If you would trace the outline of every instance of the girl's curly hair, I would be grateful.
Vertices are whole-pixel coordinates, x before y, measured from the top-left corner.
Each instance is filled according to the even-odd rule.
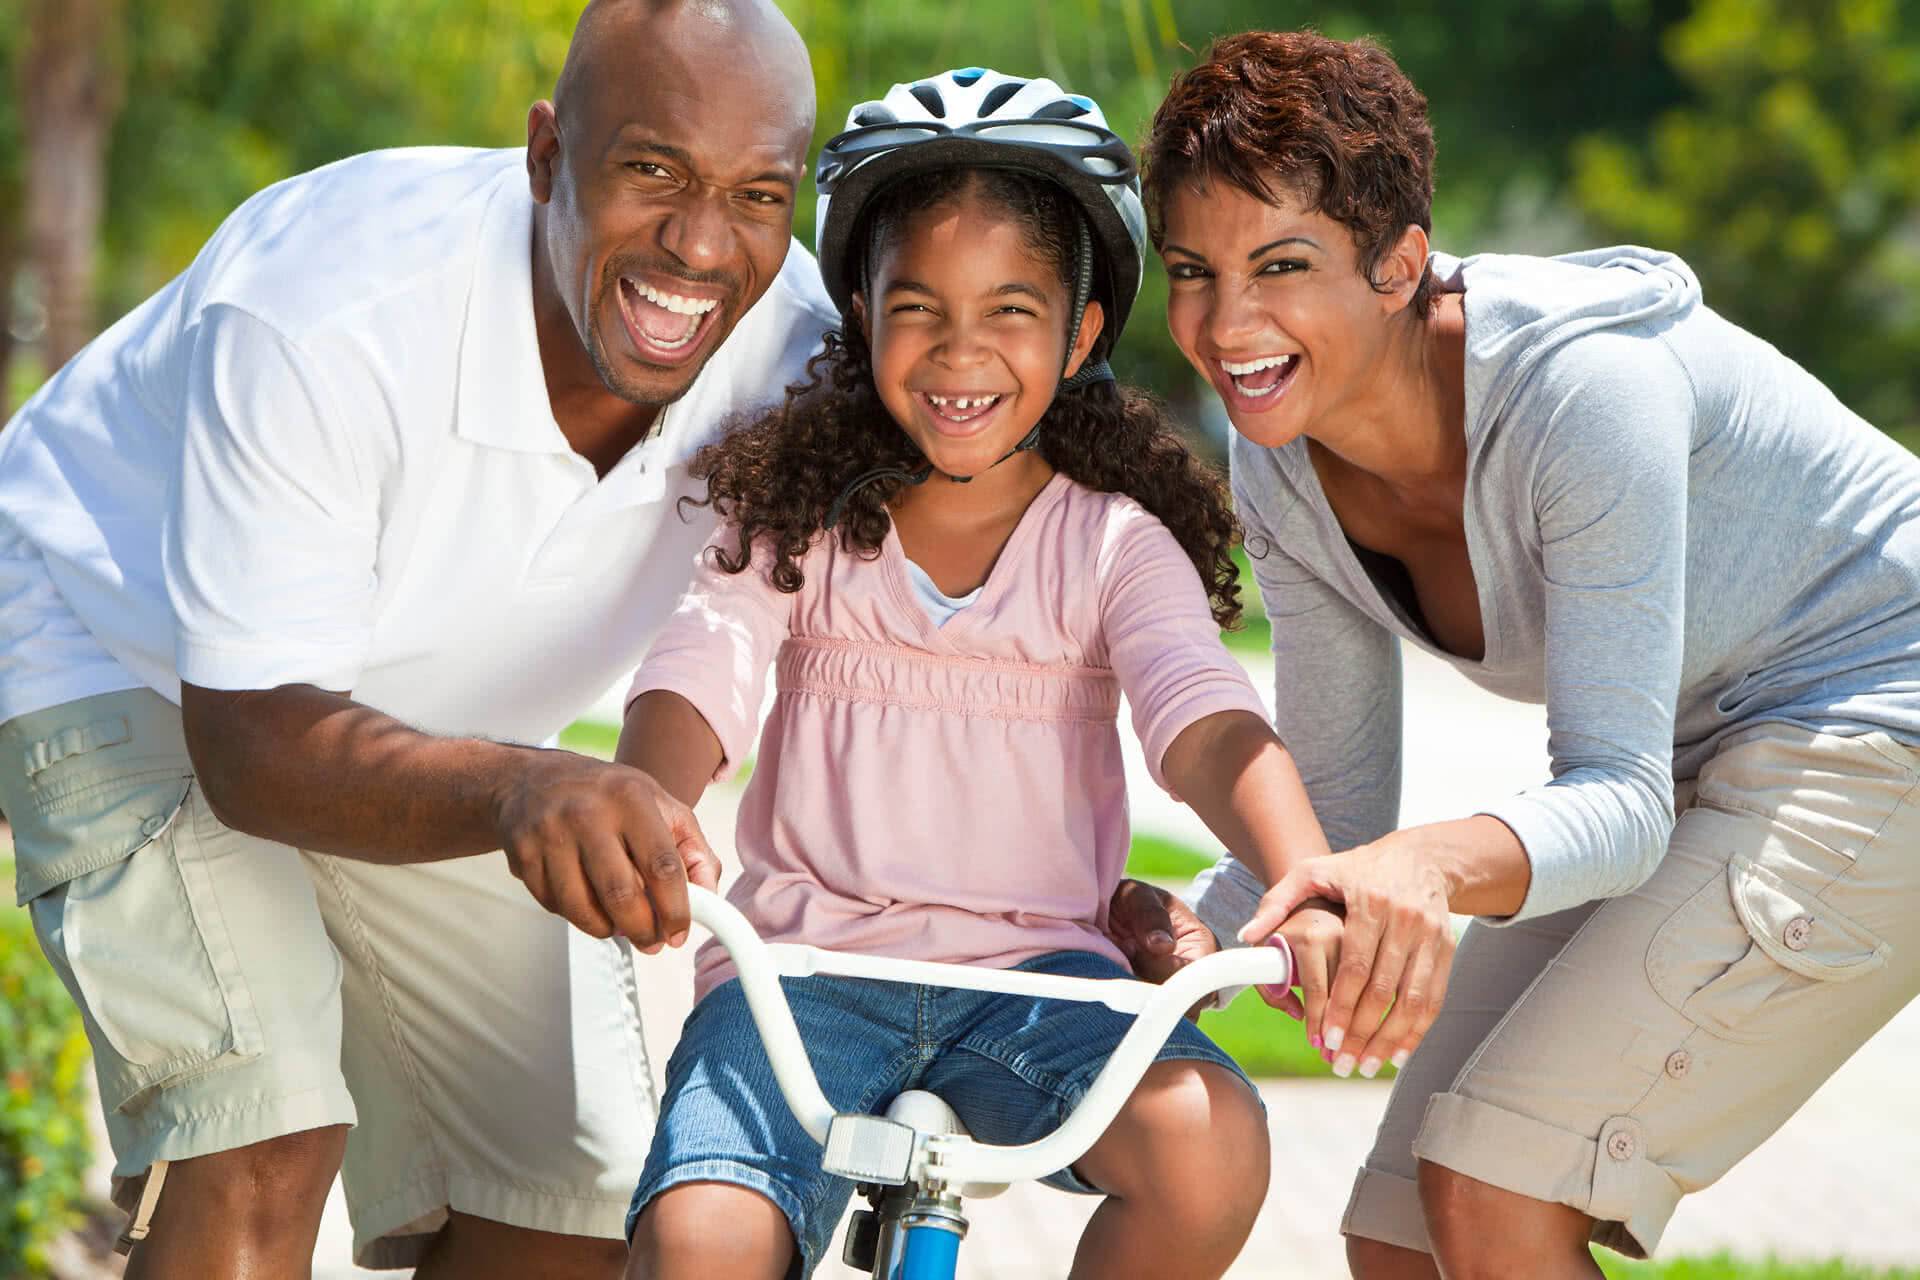
[[[703,500],[737,528],[738,545],[716,559],[729,574],[746,570],[757,544],[772,555],[770,579],[781,592],[796,592],[804,583],[799,561],[823,534],[830,507],[851,481],[872,469],[897,468],[899,472],[863,485],[846,500],[837,530],[846,548],[877,556],[890,524],[889,505],[907,488],[904,476],[926,462],[884,407],[874,385],[870,352],[858,326],[848,319],[807,365],[808,380],[789,388],[783,403],[751,418],[696,454],[691,473],[709,484]],[[1038,452],[1057,471],[1093,490],[1126,494],[1162,522],[1192,561],[1208,591],[1214,618],[1222,628],[1236,626],[1240,616],[1238,573],[1230,553],[1241,535],[1224,478],[1187,448],[1161,402],[1140,389],[1099,382],[1058,394],[1041,419]],[[883,191],[865,220],[870,255],[894,240],[915,215],[969,193],[1003,210],[1020,224],[1029,248],[1069,281],[1078,211],[1071,198],[1053,184],[1015,170],[959,169]]]

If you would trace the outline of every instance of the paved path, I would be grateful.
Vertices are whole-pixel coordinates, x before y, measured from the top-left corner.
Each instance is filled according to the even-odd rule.
[[[1920,1005],[1916,1002],[1848,1063],[1776,1136],[1726,1179],[1682,1205],[1662,1252],[1707,1254],[1724,1248],[1747,1256],[1846,1257],[1885,1264],[1920,1262]],[[1274,1151],[1272,1187],[1260,1222],[1232,1277],[1284,1276],[1310,1280],[1346,1275],[1337,1225],[1353,1170],[1366,1154],[1388,1087],[1359,1081],[1281,1081],[1264,1084]],[[1541,709],[1492,700],[1435,660],[1410,653],[1406,673],[1409,706],[1404,822],[1451,816],[1545,776],[1545,724]],[[966,1280],[1017,1280],[1063,1275],[1071,1247],[1094,1203],[1032,1186],[969,1207],[974,1224],[962,1262]],[[688,956],[639,958],[645,1017],[659,1075],[690,999]],[[1194,818],[1151,786],[1136,753],[1131,763],[1135,826],[1205,845],[1209,842]],[[350,1267],[345,1212],[336,1190],[325,1220],[314,1273],[317,1280],[380,1276]],[[734,794],[719,791],[702,804],[701,817],[717,847],[728,847]],[[853,1274],[836,1263],[821,1268],[822,1277]],[[1260,670],[1255,685],[1266,688],[1270,677]]]

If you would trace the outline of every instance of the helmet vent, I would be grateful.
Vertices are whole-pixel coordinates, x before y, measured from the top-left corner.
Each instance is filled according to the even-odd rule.
[[[896,122],[897,116],[881,102],[870,102],[860,106],[854,114],[852,124],[859,126],[868,126]]]
[[[961,87],[970,87],[977,82],[985,73],[984,68],[972,67],[954,71],[950,74],[955,84]]]
[[[921,103],[933,117],[944,120],[946,113],[945,104],[937,88],[927,84],[914,84],[909,90],[913,97]]]
[[[1033,113],[1035,119],[1072,119],[1088,114],[1088,109],[1077,102],[1070,100],[1060,100],[1046,104]]]
[[[1026,87],[1026,81],[1013,81],[993,87],[983,98],[979,110],[979,115],[983,117],[990,116],[994,113],[1010,99]]]

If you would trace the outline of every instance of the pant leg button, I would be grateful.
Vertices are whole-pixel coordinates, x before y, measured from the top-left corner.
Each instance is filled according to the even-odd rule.
[[[1631,1159],[1635,1153],[1636,1145],[1632,1133],[1618,1130],[1607,1138],[1606,1149],[1610,1157],[1617,1161],[1625,1161]]]

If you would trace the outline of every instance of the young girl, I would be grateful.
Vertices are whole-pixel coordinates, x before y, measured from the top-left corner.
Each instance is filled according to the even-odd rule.
[[[1138,286],[1143,232],[1131,159],[1091,102],[1053,86],[970,69],[905,86],[859,109],[822,155],[821,270],[846,320],[787,404],[707,450],[695,463],[723,520],[688,595],[637,676],[619,754],[688,802],[750,752],[769,663],[778,689],[737,825],[741,873],[728,896],[770,941],[1099,978],[1128,973],[1101,927],[1129,845],[1116,710],[1124,693],[1155,777],[1189,802],[1231,850],[1271,878],[1327,846],[1253,689],[1216,634],[1239,614],[1229,551],[1237,532],[1222,483],[1188,453],[1154,402],[1116,386],[1098,358],[1118,333]],[[788,1113],[723,950],[700,954],[696,1004],[671,1063],[658,1131],[630,1215],[633,1277],[776,1277],[809,1272],[821,1259],[852,1186],[819,1170],[820,1149]],[[814,976],[785,986],[826,1095],[839,1110],[875,1111],[907,1088],[933,1089],[983,1142],[1024,1144],[1050,1132],[1089,1085],[1131,1020],[1099,1006]],[[1107,1197],[1079,1242],[1074,1275],[1219,1276],[1244,1244],[1268,1187],[1266,1128],[1257,1095],[1227,1056],[1183,1022],[1109,1132],[1056,1184]]]

